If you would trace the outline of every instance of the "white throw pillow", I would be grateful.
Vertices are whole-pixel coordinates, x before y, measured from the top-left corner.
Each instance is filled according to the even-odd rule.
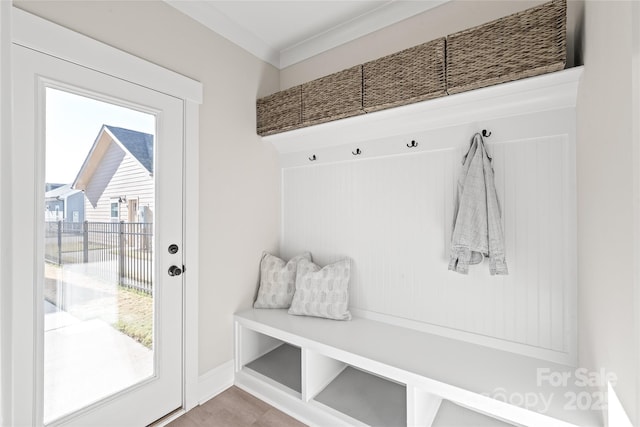
[[[348,286],[350,275],[351,262],[348,258],[321,268],[309,260],[303,259],[298,264],[295,286],[295,294],[289,310],[289,314],[320,317],[337,320],[351,320],[351,314],[348,309]]]
[[[311,261],[311,254],[306,252],[297,256],[286,262],[281,259],[264,251],[260,265],[260,284],[257,298],[254,304],[254,308],[289,308],[295,291],[295,285],[297,265],[300,260]]]

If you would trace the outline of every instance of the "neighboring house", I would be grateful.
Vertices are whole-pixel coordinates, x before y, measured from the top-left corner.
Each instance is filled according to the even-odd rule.
[[[85,219],[90,222],[153,222],[154,201],[153,154],[154,135],[116,127],[103,125],[72,186],[73,188],[84,191]]]
[[[64,186],[66,184],[56,183],[45,183],[45,193],[60,187]]]
[[[72,188],[71,184],[59,185],[57,184],[47,185],[51,187],[54,188],[45,192],[45,221],[63,221],[76,223],[80,223],[84,221],[84,198],[83,193],[79,190]]]

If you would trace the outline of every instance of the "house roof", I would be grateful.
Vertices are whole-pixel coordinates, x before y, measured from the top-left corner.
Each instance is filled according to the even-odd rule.
[[[72,189],[70,184],[65,184],[52,190],[45,192],[45,200],[60,199],[64,199],[72,195],[80,192],[80,190]]]
[[[128,153],[136,160],[152,175],[153,173],[153,163],[154,139],[153,135],[128,129],[103,124],[91,148],[72,185],[73,189],[85,190],[108,148],[111,143],[115,143]]]
[[[153,135],[118,127],[104,125],[120,142],[150,173],[153,173]]]

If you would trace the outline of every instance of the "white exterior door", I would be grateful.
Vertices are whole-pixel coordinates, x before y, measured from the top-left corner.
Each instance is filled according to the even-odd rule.
[[[180,273],[183,266],[183,172],[184,104],[181,100],[33,50],[14,45],[13,56],[14,119],[12,157],[14,168],[12,177],[14,188],[20,187],[12,202],[12,215],[22,232],[13,234],[14,281],[21,283],[14,291],[14,329],[23,333],[13,340],[15,359],[13,373],[24,385],[16,388],[14,424],[42,424],[130,426],[146,425],[183,406],[183,390],[183,277]],[[53,91],[145,114],[155,119],[151,147],[143,157],[134,151],[135,137],[125,143],[128,133],[110,130],[114,141],[100,142],[103,154],[86,151],[98,175],[101,157],[108,158],[110,149],[121,156],[120,166],[127,161],[153,178],[152,219],[143,224],[108,223],[101,234],[92,234],[90,221],[83,230],[71,227],[67,233],[61,220],[55,231],[45,221],[45,166],[53,152],[47,152],[47,124],[51,114],[47,109],[47,96]],[[123,326],[124,294],[150,303],[146,340],[130,332],[131,326]],[[118,189],[118,199],[125,209],[135,210],[127,204],[127,196],[136,201],[135,211],[140,211],[137,189]],[[116,273],[116,279],[95,278],[92,273],[109,264]],[[50,243],[58,252],[58,260],[44,262]],[[132,273],[141,265],[150,272],[143,278]],[[106,234],[118,239],[115,246],[100,240]],[[136,288],[141,281],[147,284],[146,290]],[[108,200],[109,187],[106,183],[103,191]],[[112,258],[100,258],[99,251],[106,253]],[[117,164],[111,176],[117,176],[119,170]],[[100,297],[88,302],[87,295]],[[79,304],[73,295],[84,298]],[[73,246],[74,234],[79,246]],[[98,149],[98,140],[91,149]],[[168,248],[176,244],[177,251]]]

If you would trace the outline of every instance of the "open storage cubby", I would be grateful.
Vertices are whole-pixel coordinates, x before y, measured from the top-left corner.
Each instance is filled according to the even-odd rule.
[[[299,393],[301,392],[301,380],[300,361],[301,353],[300,348],[284,343],[273,350],[252,362],[249,363],[244,367],[267,377]]]
[[[303,400],[316,406],[342,420],[349,425],[394,426],[407,426],[407,390],[406,385],[346,363],[336,358],[330,357],[310,349],[303,349]]]
[[[407,426],[406,395],[406,386],[398,383],[353,367],[348,365],[330,384],[315,397],[314,401],[334,410],[346,415],[367,425],[376,426],[398,427]]]
[[[240,369],[244,372],[257,378],[285,392],[292,392],[299,397],[302,389],[301,368],[301,349],[297,347],[272,337],[244,328],[241,339],[242,357],[240,361]]]
[[[508,427],[513,425],[465,408],[450,402],[443,400],[431,427],[467,427],[471,426],[476,427]]]

